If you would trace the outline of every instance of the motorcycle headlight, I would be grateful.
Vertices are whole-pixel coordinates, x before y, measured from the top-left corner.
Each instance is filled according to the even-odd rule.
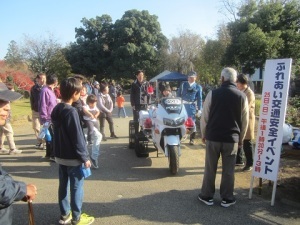
[[[164,125],[175,127],[179,126],[183,124],[184,124],[185,120],[184,117],[182,117],[178,118],[173,120],[173,119],[164,118],[163,121]]]

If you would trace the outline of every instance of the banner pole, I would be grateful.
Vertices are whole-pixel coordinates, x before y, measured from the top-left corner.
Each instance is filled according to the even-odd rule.
[[[277,185],[277,178],[273,183],[272,197],[271,200],[271,206],[274,206],[275,202],[275,198]]]
[[[250,188],[249,193],[249,199],[252,199],[253,185],[254,180],[254,176],[251,176]]]

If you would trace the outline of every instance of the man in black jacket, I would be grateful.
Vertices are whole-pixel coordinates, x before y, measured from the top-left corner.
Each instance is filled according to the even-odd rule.
[[[31,184],[26,185],[24,182],[16,181],[6,172],[5,172],[0,165],[0,224],[10,225],[12,224],[13,214],[12,205],[15,201],[19,201],[21,200],[26,201],[30,201],[34,199],[37,193],[37,189],[35,185]],[[10,102],[20,98],[21,96],[19,93],[8,90],[4,83],[0,83],[0,124],[1,126],[5,125],[7,117],[8,117],[10,109]]]
[[[228,207],[236,203],[236,201],[233,195],[234,189],[234,171],[238,146],[242,144],[245,136],[248,124],[248,104],[246,95],[238,90],[235,83],[237,76],[237,72],[232,68],[227,67],[222,70],[221,75],[222,84],[220,88],[209,92],[205,100],[201,120],[202,141],[206,144],[206,148],[205,169],[201,191],[201,194],[199,194],[198,199],[207,205],[213,205],[214,203],[213,199],[215,191],[215,180],[220,154],[222,157],[222,176],[220,188],[220,194],[222,199],[221,206]]]
[[[147,109],[147,105],[149,102],[149,98],[147,92],[147,88],[150,84],[148,82],[144,80],[144,74],[142,70],[138,70],[135,74],[136,76],[136,80],[132,83],[131,88],[130,96],[130,100],[133,111],[133,117],[135,124],[135,133],[138,133],[139,126],[138,125],[139,115],[139,111],[141,110],[145,110]]]
[[[39,116],[38,107],[40,92],[42,88],[46,83],[46,74],[42,73],[40,74],[38,74],[36,78],[36,82],[34,86],[33,85],[30,91],[30,101],[32,113],[32,127],[34,131],[35,135],[37,139],[37,143],[35,147],[39,149],[42,145],[42,140],[39,140],[38,137],[40,130],[40,123]]]

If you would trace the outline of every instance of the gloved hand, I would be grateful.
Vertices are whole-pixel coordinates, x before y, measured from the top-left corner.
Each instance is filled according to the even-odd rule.
[[[196,112],[196,117],[199,117],[197,118],[201,117],[202,112],[203,111],[199,110]]]

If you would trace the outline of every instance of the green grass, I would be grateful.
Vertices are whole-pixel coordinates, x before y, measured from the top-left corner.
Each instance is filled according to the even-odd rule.
[[[260,111],[261,99],[255,99],[255,116],[259,116],[260,115]]]
[[[25,121],[29,121],[27,120],[29,114],[31,118],[31,112],[30,103],[29,99],[26,99],[22,98],[22,99],[15,101],[11,103],[11,110],[12,114],[11,123],[13,124],[17,122],[17,123]]]

